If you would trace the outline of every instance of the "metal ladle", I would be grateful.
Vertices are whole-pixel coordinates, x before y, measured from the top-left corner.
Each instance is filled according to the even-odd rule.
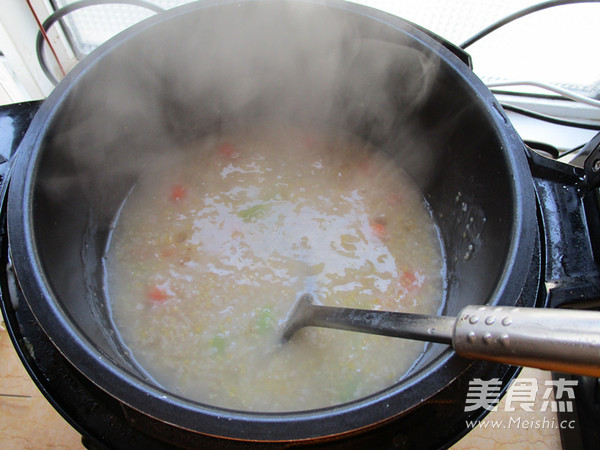
[[[447,344],[452,346],[456,353],[463,357],[493,361],[507,364],[533,367],[567,373],[600,377],[600,312],[592,311],[557,309],[545,309],[480,305],[463,307],[457,317],[441,316],[323,306],[314,304],[312,294],[305,293],[297,301],[284,326],[281,342],[286,343],[301,328],[311,326],[330,328]]]

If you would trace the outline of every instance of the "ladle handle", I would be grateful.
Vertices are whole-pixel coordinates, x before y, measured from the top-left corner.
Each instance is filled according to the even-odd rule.
[[[482,359],[509,364],[533,367],[561,372],[600,377],[600,312],[562,309],[547,309],[481,306],[468,306],[461,311],[457,319],[453,336],[453,348],[459,355],[475,359]]]

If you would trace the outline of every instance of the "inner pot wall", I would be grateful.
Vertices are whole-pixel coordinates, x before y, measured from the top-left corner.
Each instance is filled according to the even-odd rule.
[[[180,399],[147,382],[130,361],[110,325],[102,283],[101,259],[113,217],[146,162],[166,157],[181,144],[234,124],[274,118],[339,128],[355,133],[393,156],[420,184],[432,208],[444,241],[448,272],[445,314],[455,314],[466,304],[492,303],[514,304],[523,286],[532,251],[536,223],[532,188],[520,141],[490,94],[461,62],[437,43],[401,20],[357,5],[341,3],[248,1],[215,6],[205,3],[184,7],[146,21],[105,44],[75,69],[42,106],[21,146],[10,191],[9,228],[15,268],[30,307],[53,342],[85,375],[119,400],[147,414],[187,429],[233,438],[268,440],[309,438],[347,432],[390,419],[436,393],[469,365],[443,345],[432,345],[411,376],[383,392],[357,402],[323,410],[290,414],[253,414],[221,410]]]

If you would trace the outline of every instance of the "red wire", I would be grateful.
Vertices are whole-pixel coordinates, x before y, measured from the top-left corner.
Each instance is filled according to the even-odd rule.
[[[27,3],[30,10],[33,15],[39,29],[50,50],[54,57],[63,76],[63,78],[66,74],[66,72],[62,65],[56,52],[45,30],[44,29],[42,24],[38,17],[36,12],[31,3],[30,0],[26,0]]]

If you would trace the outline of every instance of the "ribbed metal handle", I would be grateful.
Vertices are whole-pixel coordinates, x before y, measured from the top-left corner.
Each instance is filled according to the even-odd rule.
[[[541,368],[560,372],[573,373],[600,377],[600,312],[559,309],[545,309],[481,306],[468,306],[460,312],[455,326],[453,338],[453,347],[458,354],[469,358],[482,359],[510,364]]]

